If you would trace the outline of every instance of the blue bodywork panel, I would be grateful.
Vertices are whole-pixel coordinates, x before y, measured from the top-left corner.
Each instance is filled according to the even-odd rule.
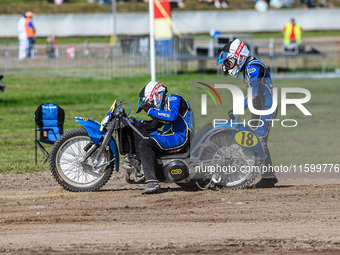
[[[88,134],[91,140],[94,144],[98,144],[100,141],[103,135],[105,135],[105,131],[100,131],[100,126],[101,126],[99,122],[89,119],[81,117],[74,117],[76,121],[84,127]],[[118,148],[116,143],[114,139],[111,137],[109,142],[109,146],[115,157],[115,168],[117,172],[119,169],[119,157]]]

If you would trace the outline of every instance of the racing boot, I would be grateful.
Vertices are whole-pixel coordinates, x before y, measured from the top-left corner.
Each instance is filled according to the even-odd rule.
[[[255,187],[253,188],[270,188],[274,187],[274,186],[278,181],[276,177],[274,178],[261,178],[261,180],[253,186]]]
[[[142,190],[141,194],[151,194],[160,193],[161,191],[161,189],[159,183],[156,181],[151,181],[149,182],[148,182],[146,187]]]

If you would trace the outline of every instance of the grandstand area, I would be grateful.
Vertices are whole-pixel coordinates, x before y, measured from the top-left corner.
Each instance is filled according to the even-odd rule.
[[[64,0],[64,4],[60,5],[55,5],[48,2],[52,1],[44,0],[2,0],[0,3],[0,14],[19,14],[29,9],[35,13],[43,14],[68,13],[106,13],[111,11],[111,7],[110,4],[100,4],[101,0]],[[117,8],[118,12],[143,12],[148,11],[148,6],[147,1],[141,0],[124,0],[118,1]],[[217,9],[212,1],[184,0],[182,7],[174,7],[174,10],[179,11],[208,10],[215,10]],[[254,9],[255,0],[234,0],[232,1],[228,1],[228,6],[227,10],[237,10]],[[307,8],[304,1],[290,0],[292,1],[285,1],[281,8],[285,9],[300,8]],[[329,8],[340,7],[340,2],[336,0],[326,1]],[[323,8],[325,1],[320,0],[320,1],[316,3],[317,7]]]

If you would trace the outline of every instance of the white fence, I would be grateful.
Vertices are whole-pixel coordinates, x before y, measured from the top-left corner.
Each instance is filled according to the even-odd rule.
[[[57,51],[51,52],[43,45],[34,46],[35,55],[34,59],[18,60],[18,44],[0,45],[0,74],[47,76],[69,76],[109,78],[141,75],[150,73],[150,58],[148,52],[148,37],[121,38],[118,46],[114,48],[106,44],[97,44],[59,45]],[[287,71],[312,71],[317,72],[334,71],[337,67],[337,52],[336,43],[319,40],[304,40],[305,52],[296,56],[282,53],[282,40],[278,39],[274,40],[266,40],[252,40],[253,55],[258,56],[270,69],[272,73],[282,70]],[[220,48],[212,48],[214,54],[196,52],[199,48],[194,46],[194,37],[188,37],[183,40],[174,39],[170,44],[156,45],[156,73],[161,74],[175,74],[179,72],[198,71],[206,72],[210,70],[218,71],[214,65]],[[212,42],[209,38],[199,39],[195,38],[197,44],[206,45],[206,49],[211,49]]]
[[[78,45],[59,45],[55,51],[50,51],[48,47],[43,45],[34,45],[34,59],[18,60],[18,44],[14,44],[0,45],[0,74],[26,75],[45,76],[69,76],[92,77],[100,77],[104,78],[133,76],[150,73],[150,58],[148,52],[148,41],[147,37],[121,38],[119,46],[115,47],[105,44],[96,44],[90,45],[86,43]],[[172,42],[156,44],[156,59],[157,73],[160,74],[166,73],[171,74],[177,73],[177,61],[176,56],[182,52],[179,40],[175,39]]]
[[[26,75],[49,76],[60,76],[107,77],[110,70],[110,53],[108,48],[91,46],[86,51],[83,46],[75,45],[77,46],[66,46],[62,45],[58,46],[58,50],[55,57],[50,57],[46,51],[46,47],[40,45],[34,46],[34,59],[28,59],[18,60],[18,45],[1,45],[0,50],[1,54],[0,59],[0,71],[4,74]]]

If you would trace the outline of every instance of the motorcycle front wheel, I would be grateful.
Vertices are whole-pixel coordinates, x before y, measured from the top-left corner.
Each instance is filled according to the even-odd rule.
[[[102,163],[109,162],[113,159],[113,153],[109,150],[104,150],[104,151],[98,160],[101,167],[93,169],[91,166],[95,159],[98,149],[92,154],[89,158],[85,159],[86,152],[91,150],[91,140],[85,129],[74,129],[66,132],[57,140],[53,146],[49,156],[49,163],[52,174],[58,183],[66,190],[74,192],[86,192],[99,190],[104,185],[105,185],[111,176],[113,171],[114,161],[108,165]]]

